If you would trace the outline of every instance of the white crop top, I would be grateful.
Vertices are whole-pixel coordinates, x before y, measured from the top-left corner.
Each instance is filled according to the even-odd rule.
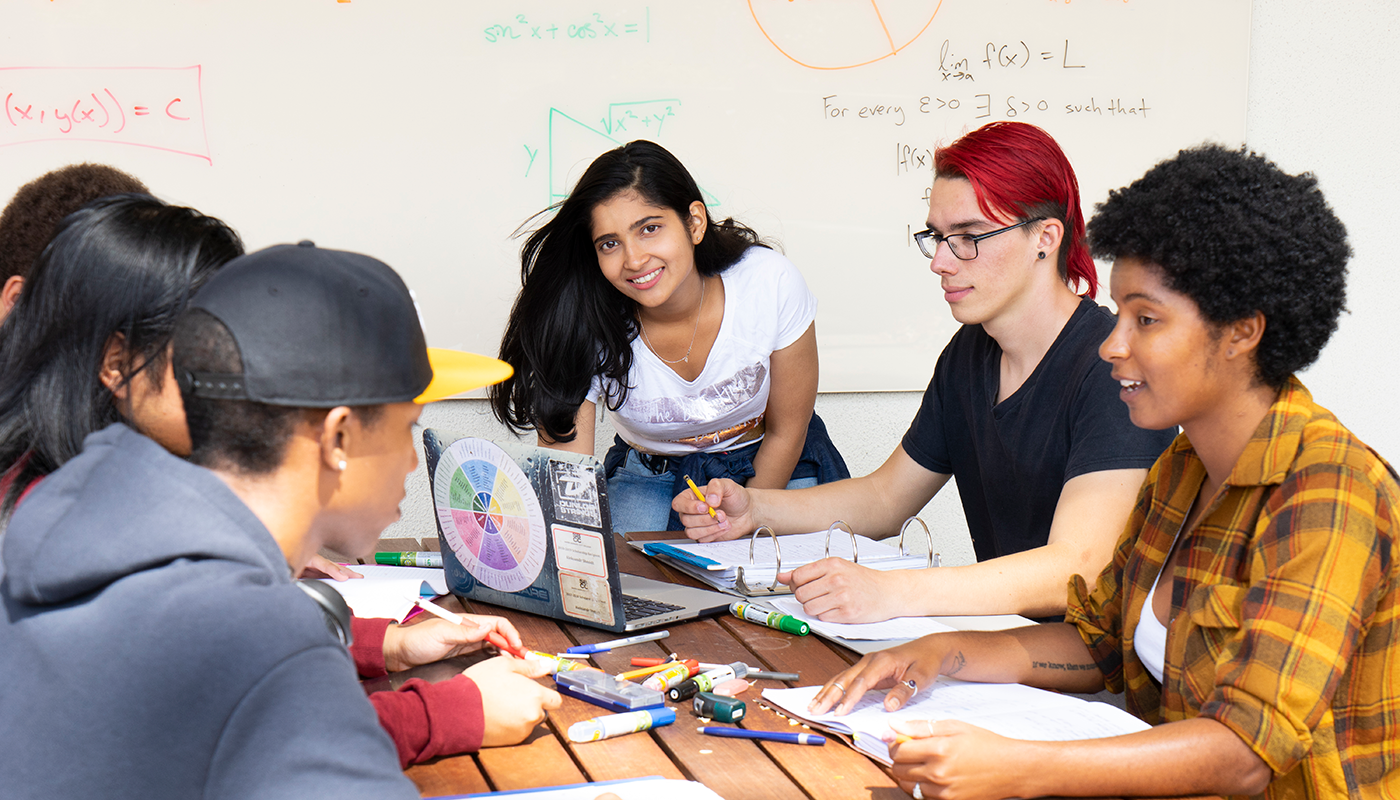
[[[633,363],[629,378],[632,385],[624,405],[612,413],[612,421],[620,436],[630,444],[650,452],[673,455],[727,450],[764,416],[770,391],[770,355],[796,342],[814,321],[818,303],[797,269],[785,256],[764,247],[750,247],[740,260],[720,275],[726,295],[721,327],[700,375],[693,381],[685,381],[655,355],[638,336],[632,341]],[[605,405],[603,378],[595,375],[586,399],[600,405]],[[608,380],[608,389],[615,393],[615,383]]]
[[[1153,587],[1146,598],[1134,636],[1134,650],[1139,658],[1160,685],[1163,676],[1167,630],[1157,617],[1152,606],[1157,585],[1155,581]]]
[[[1167,629],[1160,621],[1153,610],[1153,598],[1167,564],[1171,562],[1171,554],[1182,533],[1178,530],[1168,554],[1144,602],[1134,634],[1134,649],[1138,657],[1160,685],[1164,671],[1165,651]],[[1195,500],[1187,513],[1187,520],[1194,511]]]

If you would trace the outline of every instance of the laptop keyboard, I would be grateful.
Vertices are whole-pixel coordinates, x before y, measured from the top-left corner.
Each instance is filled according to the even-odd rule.
[[[622,599],[623,609],[626,620],[630,621],[655,616],[674,611],[682,610],[681,606],[631,595],[623,594]]]

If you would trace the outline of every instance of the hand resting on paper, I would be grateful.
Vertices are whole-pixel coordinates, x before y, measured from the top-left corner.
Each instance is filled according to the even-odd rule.
[[[731,540],[750,533],[757,527],[751,515],[751,495],[746,488],[729,479],[719,478],[710,481],[703,489],[707,501],[703,503],[688,489],[673,497],[672,507],[677,513],[688,537],[701,542]],[[717,513],[713,519],[708,513],[712,507]]]
[[[363,575],[346,566],[338,564],[318,554],[312,556],[298,577],[304,579],[317,579],[328,578],[340,581],[358,578],[363,578]]]
[[[864,567],[847,560],[835,557],[822,559],[776,576],[778,581],[793,587],[795,598],[802,603],[805,613],[827,622],[850,623],[880,622],[906,613],[894,583],[904,572],[883,572]]]
[[[549,674],[548,664],[542,661],[501,656],[473,665],[463,673],[476,683],[481,695],[485,728],[482,747],[517,744],[527,738],[535,727],[545,719],[547,710],[559,709],[563,700],[557,692],[541,685],[533,679]]]
[[[467,652],[493,632],[498,633],[513,648],[521,648],[522,643],[518,632],[508,620],[496,616],[464,615],[463,616],[476,625],[460,625],[438,618],[423,619],[408,625],[391,625],[386,629],[383,649],[386,667],[391,672],[437,661]]]
[[[842,715],[849,713],[863,695],[873,689],[888,690],[884,704],[886,711],[895,711],[904,705],[915,692],[905,681],[913,680],[916,686],[932,686],[939,673],[945,649],[942,644],[945,634],[933,634],[898,646],[864,656],[859,662],[830,679],[813,698],[807,710],[815,714],[825,714],[835,706],[835,714]]]

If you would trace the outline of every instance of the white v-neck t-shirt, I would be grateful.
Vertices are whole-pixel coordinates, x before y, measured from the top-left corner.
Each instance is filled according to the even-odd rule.
[[[818,303],[794,264],[773,249],[750,247],[736,263],[719,275],[726,291],[721,326],[701,374],[693,381],[685,381],[649,349],[639,336],[632,341],[633,363],[628,379],[632,385],[624,405],[612,413],[613,424],[624,441],[647,452],[682,456],[697,452],[725,451],[762,420],[770,394],[770,354],[796,342],[814,321]],[[586,399],[604,406],[605,379],[595,376]],[[606,381],[610,394],[616,391],[615,381]]]

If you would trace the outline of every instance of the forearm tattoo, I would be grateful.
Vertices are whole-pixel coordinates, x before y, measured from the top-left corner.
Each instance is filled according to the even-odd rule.
[[[958,651],[953,657],[952,663],[949,669],[944,672],[945,675],[952,676],[958,674],[966,665],[966,658],[962,651]]]
[[[1043,669],[1068,672],[1087,671],[1093,671],[1098,669],[1097,664],[1092,663],[1088,664],[1060,663],[1056,662],[1033,661],[1032,664],[1033,669]]]

